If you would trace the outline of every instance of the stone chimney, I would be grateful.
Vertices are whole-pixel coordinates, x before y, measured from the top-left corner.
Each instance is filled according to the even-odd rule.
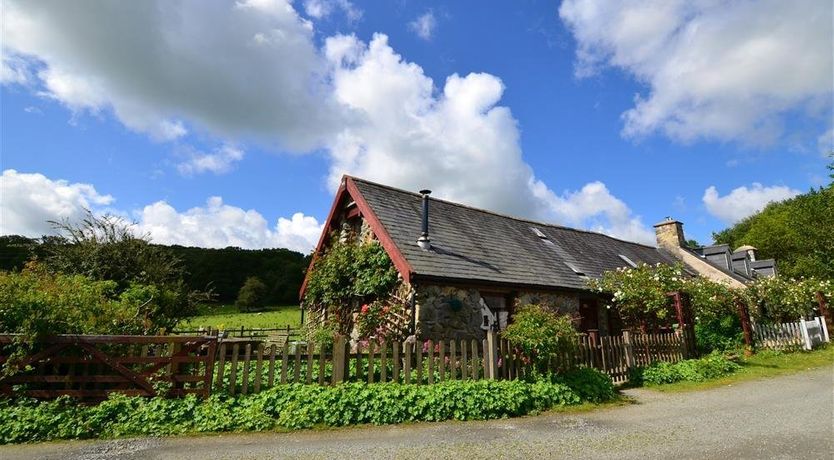
[[[668,216],[665,220],[654,225],[656,236],[657,245],[661,248],[672,249],[672,248],[677,249],[686,246],[686,241],[684,235],[682,223],[669,217]]]

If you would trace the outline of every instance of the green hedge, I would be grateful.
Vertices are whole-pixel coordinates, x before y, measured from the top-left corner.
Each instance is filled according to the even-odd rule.
[[[633,385],[658,385],[674,383],[683,381],[698,382],[722,377],[736,372],[741,369],[740,365],[719,354],[712,354],[703,358],[686,360],[675,363],[657,362],[646,367],[634,370],[629,378]]]
[[[274,387],[255,395],[242,396],[214,395],[204,401],[192,396],[181,399],[127,397],[115,394],[99,405],[85,406],[67,398],[46,402],[23,399],[0,399],[0,444],[48,440],[149,435],[157,436],[196,432],[254,431],[362,424],[388,424],[412,421],[479,420],[525,415],[556,407],[578,404],[586,401],[599,402],[612,398],[614,393],[610,379],[593,370],[582,370],[548,381],[449,381],[433,385],[372,384],[350,383],[329,387],[295,384]]]

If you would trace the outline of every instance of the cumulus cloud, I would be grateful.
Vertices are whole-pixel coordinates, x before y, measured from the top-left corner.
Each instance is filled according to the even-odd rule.
[[[165,201],[158,201],[132,213],[121,210],[107,209],[121,215],[133,215],[136,219],[136,229],[139,234],[147,234],[157,243],[207,247],[236,246],[246,248],[283,247],[306,253],[312,250],[318,240],[322,227],[315,218],[297,212],[290,218],[279,217],[274,227],[270,227],[263,215],[253,209],[247,210],[223,203],[222,197],[210,197],[203,207],[196,207],[180,212]],[[113,197],[99,193],[93,185],[50,179],[41,174],[20,173],[14,170],[5,170],[0,180],[0,234],[16,234],[34,237],[54,233],[48,221],[65,219],[76,221],[84,216],[86,208],[98,214],[115,201]]]
[[[244,156],[244,151],[234,146],[228,144],[223,146],[211,153],[201,152],[187,146],[180,149],[182,154],[187,157],[185,161],[180,162],[177,166],[178,171],[182,174],[188,176],[205,172],[211,172],[217,174],[222,174],[231,171],[236,163],[242,160]]]
[[[41,174],[22,173],[12,169],[4,170],[0,180],[0,234],[16,234],[34,237],[55,233],[49,221],[59,221],[65,219],[75,220],[84,216],[84,209],[90,209],[111,204],[114,200],[112,196],[99,193],[92,184],[72,183],[62,180],[52,180]]]
[[[770,186],[766,187],[759,183],[753,183],[751,187],[744,186],[733,189],[728,195],[721,196],[714,185],[706,189],[702,199],[709,213],[727,223],[731,224],[762,210],[768,203],[781,201],[795,196],[801,193],[800,191],[786,186]]]
[[[153,241],[160,243],[215,248],[234,246],[251,249],[270,247],[284,247],[306,253],[312,250],[318,239],[322,227],[315,218],[299,213],[294,214],[291,219],[280,218],[274,228],[270,228],[266,219],[258,212],[252,209],[248,210],[225,204],[221,197],[209,197],[204,207],[196,207],[180,212],[163,200],[146,206],[137,213],[138,229],[151,237]]]
[[[339,112],[330,108],[317,49],[313,42],[313,25],[299,16],[287,0],[247,0],[231,4],[225,1],[176,2],[158,1],[115,3],[104,0],[79,3],[61,1],[23,2],[12,0],[4,3],[3,81],[21,81],[35,69],[40,93],[58,101],[74,111],[111,111],[126,127],[161,140],[182,139],[193,125],[223,138],[255,139],[302,152],[318,146]]]
[[[597,0],[564,0],[559,11],[560,17],[572,32],[577,42],[576,74],[580,77],[592,75],[605,66],[620,68],[648,86],[648,94],[635,96],[635,106],[623,114],[625,136],[631,137],[660,132],[682,142],[705,138],[764,145],[774,142],[781,136],[784,118],[790,113],[830,123],[834,82],[831,47],[832,29],[832,2],[805,0],[790,2],[776,0],[721,2],[710,0],[661,0],[639,1]]]
[[[500,79],[487,73],[453,74],[437,87],[418,64],[406,61],[391,48],[385,35],[375,35],[367,44],[354,36],[338,35],[326,38],[320,49],[313,42],[313,24],[299,15],[288,0],[245,0],[231,5],[226,2],[133,2],[118,5],[102,0],[69,5],[65,2],[5,2],[4,56],[22,56],[36,76],[36,90],[78,112],[110,112],[126,126],[161,140],[181,140],[196,128],[214,137],[244,145],[249,136],[299,153],[325,148],[331,160],[328,180],[333,190],[344,172],[408,189],[433,188],[438,196],[505,213],[597,229],[620,236],[645,240],[638,217],[602,184],[593,182],[579,190],[558,195],[538,178],[522,157],[517,123],[508,107],[499,105],[505,89]],[[191,151],[177,167],[184,174],[229,171],[243,155],[243,151],[223,146],[212,152]],[[270,227],[244,230],[239,238],[231,229],[216,229],[216,241],[269,241]],[[177,214],[186,217],[222,212],[242,216],[220,202]],[[325,17],[325,9],[341,2],[313,1],[303,4],[310,17]],[[149,217],[172,214],[166,202],[149,207]],[[195,233],[188,241],[204,241]],[[166,235],[160,226],[155,235]]]
[[[324,52],[335,68],[333,80],[336,100],[357,112],[365,122],[343,129],[329,146],[331,156],[330,185],[335,188],[342,174],[347,173],[412,190],[431,188],[437,196],[513,215],[559,222],[599,230],[613,235],[645,242],[653,242],[653,236],[625,204],[611,194],[604,184],[597,182],[589,183],[579,191],[558,195],[535,177],[531,168],[522,158],[517,123],[508,108],[498,105],[505,89],[501,80],[491,74],[473,73],[465,76],[453,75],[447,78],[441,91],[435,91],[433,82],[418,65],[404,61],[388,44],[386,35],[375,35],[368,45],[351,36],[338,36],[327,39]]]
[[[437,22],[435,17],[433,11],[429,10],[409,23],[409,28],[419,37],[424,40],[430,41],[437,26]]]

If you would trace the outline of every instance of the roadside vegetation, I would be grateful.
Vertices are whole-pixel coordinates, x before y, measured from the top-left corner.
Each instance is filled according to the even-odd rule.
[[[292,430],[319,427],[334,427],[362,424],[390,424],[406,422],[454,420],[483,420],[533,414],[556,408],[609,401],[616,396],[609,378],[596,371],[583,370],[563,377],[532,382],[518,381],[451,381],[424,386],[387,383],[381,384],[348,383],[329,387],[298,384],[277,386],[258,394],[245,396],[214,395],[203,401],[193,396],[179,399],[129,397],[115,394],[98,405],[82,405],[69,398],[46,402],[31,400],[0,400],[0,444],[19,443],[64,439],[105,438],[149,435],[154,436],[211,432]]]
[[[649,386],[654,390],[669,392],[699,390],[724,386],[751,380],[780,376],[817,368],[834,365],[834,346],[828,345],[812,351],[791,351],[787,352],[771,350],[762,350],[750,357],[738,356],[734,361],[735,366],[732,371],[725,374],[708,379],[699,380],[695,379],[690,380],[682,379],[670,384],[664,384]]]

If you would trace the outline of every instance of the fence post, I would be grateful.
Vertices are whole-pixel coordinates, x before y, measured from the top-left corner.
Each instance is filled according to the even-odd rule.
[[[742,299],[736,299],[737,308],[742,328],[745,345],[745,356],[751,356],[753,352],[753,341],[750,322],[749,313],[747,306]]]
[[[627,369],[631,369],[634,365],[634,360],[632,344],[630,335],[630,331],[624,330],[622,334],[623,337],[624,351],[626,366]]]
[[[823,317],[823,320],[826,324],[827,329],[834,328],[834,318],[828,306],[827,300],[822,292],[818,291],[815,293],[818,304],[821,316]]]
[[[828,343],[829,342],[830,342],[829,332],[827,326],[825,318],[817,317],[817,320],[820,324],[821,329],[824,342]]]
[[[491,380],[495,380],[497,377],[497,359],[497,341],[498,343],[497,337],[495,331],[491,330],[487,332],[488,358],[487,358],[489,362],[487,379]]]
[[[341,383],[344,379],[344,375],[346,352],[345,337],[341,335],[337,335],[334,340],[333,353],[332,380],[333,384]]]
[[[812,346],[809,334],[807,328],[806,322],[804,318],[800,318],[799,323],[801,331],[803,343],[803,348],[806,350],[811,350]]]

